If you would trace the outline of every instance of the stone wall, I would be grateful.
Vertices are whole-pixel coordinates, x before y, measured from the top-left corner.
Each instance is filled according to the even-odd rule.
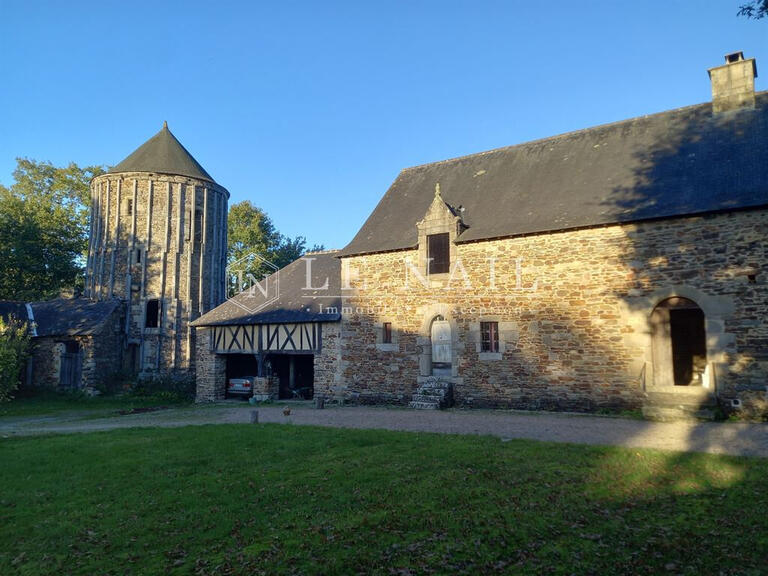
[[[129,339],[140,346],[141,370],[145,373],[194,369],[194,341],[189,323],[225,300],[225,277],[228,191],[214,183],[187,177],[145,173],[105,174],[94,179],[91,185],[92,199],[90,241],[86,275],[86,296],[95,299],[120,298],[129,304]],[[160,325],[156,328],[145,328],[147,302],[155,299],[161,300]]]
[[[196,402],[211,402],[224,399],[225,395],[226,365],[226,356],[216,354],[211,350],[210,339],[213,332],[210,328],[196,328],[196,347],[195,351],[196,361]]]
[[[457,245],[452,277],[422,283],[413,270],[424,272],[417,249],[344,258],[353,295],[345,300],[342,327],[343,342],[337,382],[347,388],[347,394],[363,401],[408,401],[425,369],[431,321],[438,313],[451,323],[453,334],[453,373],[456,400],[463,405],[556,409],[636,408],[643,400],[643,387],[652,387],[654,370],[649,317],[655,306],[667,297],[680,296],[694,300],[706,314],[707,360],[712,363],[719,395],[726,399],[765,393],[768,382],[768,256],[765,240],[768,229],[768,211],[760,210],[554,233]],[[480,352],[480,324],[483,320],[499,322],[500,352]],[[377,332],[383,322],[392,322],[398,342],[396,349],[377,347]]]
[[[73,336],[65,335],[36,337],[32,339],[32,351],[31,355],[32,371],[30,386],[55,389],[60,387],[61,354],[65,352],[65,341],[75,341],[79,345],[81,361],[81,381],[78,389],[93,390],[118,374],[122,367],[125,337],[123,331],[122,315],[125,311],[119,306],[100,327],[96,334],[84,336]]]
[[[338,368],[341,361],[343,351],[341,347],[341,323],[322,323],[322,346],[320,351],[314,355],[314,394],[324,396],[330,399],[339,399],[345,396],[345,388],[341,381],[341,375]]]

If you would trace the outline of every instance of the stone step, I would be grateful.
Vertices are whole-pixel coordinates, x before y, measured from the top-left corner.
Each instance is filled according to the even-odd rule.
[[[698,387],[682,388],[680,389],[674,389],[669,391],[659,390],[646,391],[647,404],[654,405],[672,407],[698,408],[713,407],[717,406],[717,401],[714,395],[709,389]]]
[[[431,394],[426,394],[418,392],[412,396],[412,401],[417,402],[432,402],[440,404],[445,400],[444,396],[435,395]]]
[[[451,388],[451,383],[445,383],[441,382],[439,383],[426,383],[418,385],[418,389],[431,390],[447,390]]]
[[[716,419],[717,414],[712,408],[689,408],[673,406],[667,406],[648,404],[642,407],[642,413],[645,419],[662,422],[689,421],[711,421]]]
[[[441,408],[438,402],[430,402],[414,401],[409,402],[409,407],[413,409],[430,410],[437,410]]]

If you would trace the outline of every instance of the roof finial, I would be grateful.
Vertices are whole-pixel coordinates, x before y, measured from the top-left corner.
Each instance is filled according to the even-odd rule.
[[[435,187],[435,197],[437,198],[441,198],[441,195],[440,186],[439,182],[436,182]]]
[[[168,126],[167,121],[164,121],[163,124],[163,129],[166,130],[168,129]]]

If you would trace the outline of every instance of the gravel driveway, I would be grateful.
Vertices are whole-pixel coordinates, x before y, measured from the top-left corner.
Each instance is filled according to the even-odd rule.
[[[258,408],[259,422],[351,428],[371,428],[455,434],[477,434],[498,436],[503,439],[524,438],[544,441],[610,445],[768,457],[768,425],[740,423],[660,423],[620,418],[567,414],[476,410],[420,411],[392,408],[356,407],[333,407],[317,410],[306,404],[290,405],[290,415],[284,415],[285,406],[262,406]],[[0,419],[0,437],[55,433],[74,433],[137,427],[163,427],[250,422],[252,408],[239,403],[164,410],[149,413],[93,418],[84,413],[62,414],[51,416],[8,418]]]

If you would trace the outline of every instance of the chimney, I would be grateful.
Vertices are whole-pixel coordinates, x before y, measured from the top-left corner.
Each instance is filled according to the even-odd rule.
[[[744,108],[755,108],[755,92],[754,85],[757,74],[756,62],[754,58],[745,60],[742,52],[735,52],[725,56],[725,65],[709,69],[708,71],[711,82],[713,110],[715,113]]]

